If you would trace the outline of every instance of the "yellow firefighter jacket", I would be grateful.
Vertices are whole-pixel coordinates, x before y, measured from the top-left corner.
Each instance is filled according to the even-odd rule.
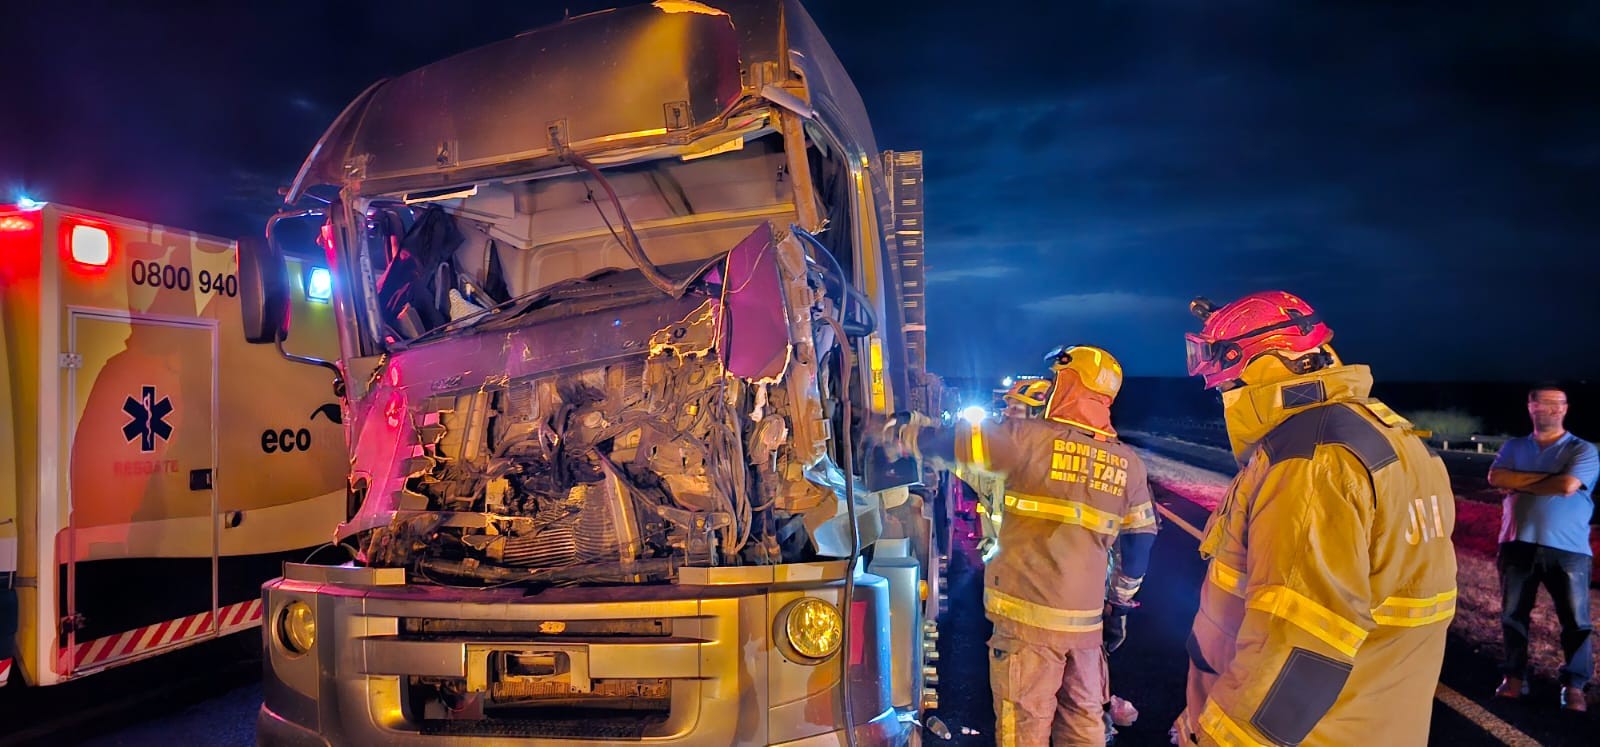
[[[1108,551],[1121,533],[1154,534],[1158,528],[1144,465],[1133,450],[1112,437],[1074,424],[1010,417],[1002,422],[986,421],[975,427],[962,422],[954,436],[956,461],[1005,476],[998,553],[986,566],[985,608],[997,631],[1060,649],[1099,647],[1106,590]]]
[[[1337,366],[1319,372],[1225,393],[1228,427],[1243,468],[1208,524],[1200,552],[1211,560],[1187,649],[1191,658],[1187,718],[1201,745],[1425,745],[1448,626],[1455,609],[1454,499],[1445,468],[1408,429],[1410,424],[1369,395],[1372,380],[1365,366]]]
[[[981,532],[984,539],[992,541],[997,540],[1000,514],[1003,508],[1003,501],[1005,480],[1004,475],[983,470],[969,463],[958,463],[952,466],[951,471],[972,490]]]

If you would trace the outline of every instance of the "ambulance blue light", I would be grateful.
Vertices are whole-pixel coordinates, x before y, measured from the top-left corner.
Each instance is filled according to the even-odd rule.
[[[29,211],[39,209],[43,207],[45,203],[36,201],[24,195],[17,197],[16,205],[20,210]]]
[[[1012,386],[1014,382],[1014,378],[1010,376],[1002,378],[1002,386],[1008,387]]]
[[[306,293],[308,300],[326,303],[331,300],[332,293],[331,280],[331,274],[328,269],[318,267],[311,269],[307,280]]]

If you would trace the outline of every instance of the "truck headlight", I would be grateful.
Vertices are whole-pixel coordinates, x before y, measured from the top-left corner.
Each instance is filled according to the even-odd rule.
[[[309,651],[315,643],[316,627],[314,611],[302,601],[292,601],[279,612],[276,628],[279,642],[290,654],[300,655]]]
[[[838,610],[832,605],[820,599],[805,597],[790,603],[780,615],[780,623],[785,639],[794,652],[807,659],[820,661],[833,655],[839,648],[842,640],[843,620]]]

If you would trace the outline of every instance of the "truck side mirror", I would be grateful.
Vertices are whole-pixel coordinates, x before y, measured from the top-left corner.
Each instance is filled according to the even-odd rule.
[[[290,320],[290,289],[286,265],[281,252],[266,239],[261,237],[246,237],[238,240],[238,264],[239,294],[244,332],[247,342],[256,344],[277,343],[287,339]]]

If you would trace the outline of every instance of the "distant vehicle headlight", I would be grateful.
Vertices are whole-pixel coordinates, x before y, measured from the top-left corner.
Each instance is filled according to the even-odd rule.
[[[780,615],[780,624],[790,647],[803,658],[818,661],[831,657],[839,648],[842,640],[843,620],[838,610],[832,605],[820,599],[805,597],[789,604]]]
[[[302,601],[294,601],[284,607],[279,614],[277,624],[277,636],[281,645],[292,654],[299,655],[306,653],[314,646],[316,635],[316,627],[314,611]]]

